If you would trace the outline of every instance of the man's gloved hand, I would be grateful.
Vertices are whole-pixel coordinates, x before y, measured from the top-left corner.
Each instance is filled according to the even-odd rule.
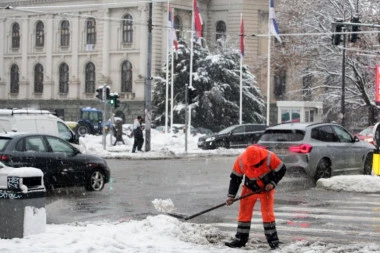
[[[233,204],[234,200],[234,198],[230,197],[228,197],[226,201],[226,205],[228,206]]]
[[[267,192],[273,190],[275,188],[273,184],[271,183],[267,183],[269,184],[265,185],[265,191]]]

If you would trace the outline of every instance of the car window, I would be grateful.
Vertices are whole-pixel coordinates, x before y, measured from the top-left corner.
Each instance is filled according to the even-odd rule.
[[[245,131],[245,126],[240,126],[236,128],[233,130],[234,135],[235,134],[244,133]]]
[[[235,126],[232,126],[228,127],[220,131],[219,134],[224,134],[228,133],[235,128]]]
[[[72,146],[69,144],[57,138],[49,136],[48,138],[47,136],[47,140],[51,148],[54,153],[65,153],[68,155],[72,155],[74,154],[74,150]]]
[[[7,145],[10,141],[12,139],[6,138],[0,138],[0,151],[4,151]]]
[[[246,131],[248,132],[261,131],[266,129],[266,126],[264,125],[247,125],[246,127]]]
[[[57,121],[58,129],[59,133],[59,137],[60,137],[65,140],[68,141],[72,139],[72,133],[70,129],[63,123],[59,121]]]
[[[322,126],[314,128],[313,128],[311,132],[311,138],[325,142],[339,142],[339,140],[335,133],[331,127],[332,126]]]
[[[363,130],[358,134],[360,135],[369,135],[373,133],[373,126],[371,126]]]
[[[25,151],[28,152],[47,152],[46,146],[44,145],[43,138],[40,136],[31,136],[29,137],[25,137]]]
[[[352,136],[342,127],[338,126],[332,126],[338,137],[340,142],[353,142]]]
[[[298,130],[286,129],[269,129],[264,132],[260,139],[260,141],[266,141],[287,142],[292,142],[299,141],[303,140],[305,135],[305,131],[297,129]]]

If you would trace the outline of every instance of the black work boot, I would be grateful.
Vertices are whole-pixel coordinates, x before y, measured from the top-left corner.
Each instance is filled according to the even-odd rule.
[[[225,245],[231,248],[240,248],[245,246],[248,240],[249,234],[250,233],[242,232],[237,232],[235,236],[235,239],[230,242],[226,242]],[[249,230],[250,226],[250,223],[239,223],[238,227],[238,231],[242,226]]]
[[[236,238],[230,242],[226,242],[225,245],[231,248],[240,248],[245,246],[247,242],[246,240],[238,239],[240,238]]]
[[[279,246],[279,240],[277,235],[276,226],[275,222],[271,222],[267,223],[264,222],[263,224],[264,226],[264,230],[267,241],[271,249],[277,249]]]
[[[278,249],[279,247],[279,243],[277,242],[272,242],[274,243],[269,243],[269,245],[271,248],[271,249],[275,250],[273,249]]]

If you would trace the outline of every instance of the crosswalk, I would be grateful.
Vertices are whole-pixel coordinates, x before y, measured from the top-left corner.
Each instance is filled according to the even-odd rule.
[[[288,201],[277,201],[275,205],[275,210],[277,229],[281,241],[288,242],[301,240],[305,240],[313,242],[320,241],[328,243],[367,243],[380,243],[380,194],[344,193],[331,192],[327,191],[323,194],[319,194],[306,196],[302,196],[303,201],[300,203]],[[251,235],[260,240],[265,240],[262,223],[259,202],[254,208],[254,215],[252,220]],[[236,230],[236,214],[229,213],[233,215],[224,216],[223,222],[214,223],[213,225],[225,231],[230,231],[232,236]],[[312,190],[308,193],[314,193]]]

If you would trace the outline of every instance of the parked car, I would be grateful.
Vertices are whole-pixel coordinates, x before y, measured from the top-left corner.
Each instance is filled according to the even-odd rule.
[[[215,134],[208,136],[203,136],[198,139],[198,148],[205,149],[215,149],[220,147],[227,148],[244,148],[252,144],[256,143],[259,138],[264,131],[268,127],[263,124],[243,124],[241,125],[234,125],[226,128]]]
[[[287,167],[287,173],[294,174],[305,174],[316,180],[323,178],[328,178],[335,175],[344,174],[371,174],[372,168],[372,154],[375,147],[369,143],[361,141],[356,137],[350,134],[345,128],[338,124],[332,123],[288,123],[266,128],[264,133],[260,138],[256,145],[267,149],[277,154]]]
[[[83,154],[69,143],[62,139],[51,135],[26,133],[9,133],[5,134],[0,134],[0,161],[7,166],[16,168],[21,167],[32,167],[40,169],[44,175],[44,183],[47,188],[74,186],[83,186],[90,191],[101,191],[106,183],[108,183],[110,178],[110,171],[105,160],[96,156]]]
[[[374,144],[373,137],[373,132],[374,126],[368,126],[368,127],[359,132],[360,133],[355,134],[359,139],[360,140],[368,142],[372,144]]]
[[[61,138],[71,143],[78,144],[78,137],[62,119],[54,115],[50,112],[46,110],[26,109],[0,109],[0,132],[26,132],[44,134],[50,134]]]

